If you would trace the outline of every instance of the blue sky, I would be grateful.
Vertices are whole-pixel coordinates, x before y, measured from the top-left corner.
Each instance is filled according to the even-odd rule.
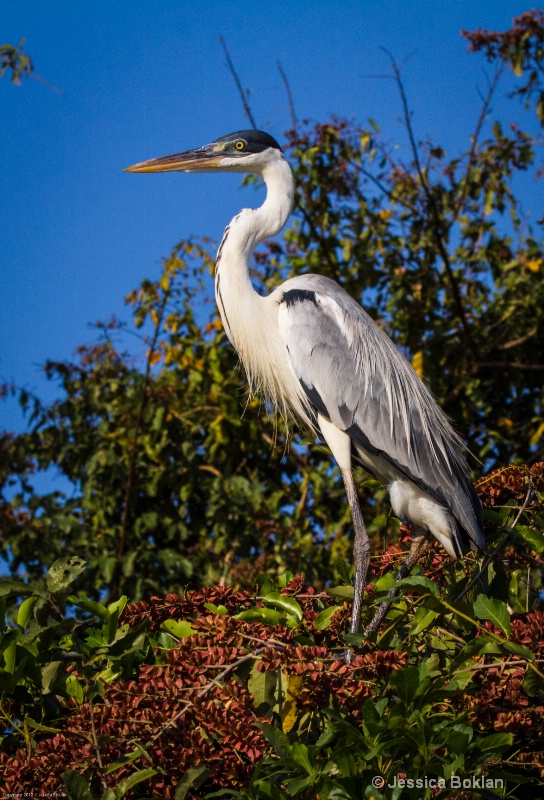
[[[389,140],[405,144],[399,99],[393,83],[382,76],[390,72],[384,46],[400,61],[410,57],[402,71],[418,136],[431,136],[454,154],[466,147],[480,107],[478,88],[485,88],[483,57],[470,55],[459,31],[480,26],[503,30],[530,4],[504,0],[439,0],[366,0],[339,2],[225,2],[145,1],[18,0],[0,6],[0,41],[16,43],[24,36],[38,75],[58,87],[61,95],[32,80],[16,88],[5,76],[0,83],[2,122],[0,129],[0,268],[1,272],[0,377],[52,399],[56,390],[44,382],[39,366],[47,359],[69,359],[76,346],[95,336],[87,324],[117,314],[128,318],[122,298],[144,278],[159,275],[161,259],[178,240],[191,235],[209,235],[219,240],[225,224],[240,207],[258,202],[252,189],[240,189],[237,175],[128,175],[121,170],[132,163],[196,146],[248,125],[218,37],[225,38],[244,86],[251,89],[251,106],[258,125],[280,139],[290,124],[288,103],[277,67],[278,58],[289,79],[298,116],[322,121],[330,114],[378,121]],[[15,403],[0,404],[0,428],[21,429],[22,422]],[[494,104],[499,116],[501,100]]]

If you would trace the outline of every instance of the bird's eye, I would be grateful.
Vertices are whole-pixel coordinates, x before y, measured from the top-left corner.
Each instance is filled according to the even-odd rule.
[[[245,149],[246,145],[245,141],[241,140],[237,140],[239,141],[236,141],[234,146],[235,148],[236,149],[240,151],[244,149]]]

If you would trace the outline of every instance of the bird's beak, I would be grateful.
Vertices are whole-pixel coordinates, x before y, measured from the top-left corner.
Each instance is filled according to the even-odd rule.
[[[223,158],[223,153],[219,144],[211,144],[202,147],[177,154],[161,157],[138,163],[127,168],[123,171],[139,173],[176,171],[197,172],[214,171],[220,164]]]

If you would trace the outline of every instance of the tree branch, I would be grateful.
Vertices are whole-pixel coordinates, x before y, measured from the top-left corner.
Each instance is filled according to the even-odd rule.
[[[226,43],[223,36],[219,36],[219,41],[221,42],[230,71],[234,78],[236,84],[243,104],[244,112],[248,118],[254,130],[256,130],[257,126],[250,108],[247,97],[247,92],[243,88],[230,56]]]
[[[286,91],[288,100],[291,117],[291,122],[293,131],[297,131],[298,126],[298,122],[295,110],[293,99],[289,82],[287,77],[283,69],[280,61],[278,59],[277,63],[278,69],[282,78]]]
[[[437,245],[450,285],[456,310],[463,329],[465,341],[473,356],[477,356],[476,350],[466,316],[458,284],[454,274],[449,255],[444,240],[439,212],[435,198],[428,183],[427,178],[421,164],[418,147],[415,138],[407,98],[398,65],[390,52],[382,48],[390,58],[391,63],[399,90],[403,109],[404,119],[417,172],[427,200],[433,223],[432,229],[435,235]]]

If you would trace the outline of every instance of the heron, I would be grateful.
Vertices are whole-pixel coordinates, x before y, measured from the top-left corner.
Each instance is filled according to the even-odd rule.
[[[337,282],[318,274],[302,274],[289,279],[264,297],[253,288],[249,273],[249,258],[259,243],[281,232],[292,212],[295,188],[294,175],[282,148],[270,134],[257,130],[240,130],[195,149],[149,160],[127,167],[127,172],[221,172],[254,173],[262,178],[267,189],[264,203],[256,209],[242,209],[227,226],[217,253],[215,276],[215,297],[226,335],[237,352],[252,393],[261,392],[270,406],[287,420],[292,418],[326,443],[340,469],[353,522],[354,595],[350,631],[359,633],[371,547],[358,498],[353,467],[359,463],[387,488],[394,515],[412,522],[414,532],[410,549],[397,578],[407,576],[434,536],[452,558],[461,558],[469,549],[480,551],[485,546],[480,502],[472,484],[461,441],[432,395],[400,350],[363,308]],[[385,601],[364,633],[380,625],[389,604]]]

